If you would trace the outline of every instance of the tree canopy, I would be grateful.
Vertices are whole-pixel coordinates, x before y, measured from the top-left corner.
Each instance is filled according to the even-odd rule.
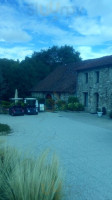
[[[0,59],[0,99],[8,100],[9,98],[14,97],[14,93],[16,88],[18,89],[19,93],[19,97],[25,97],[29,95],[29,90],[36,84],[41,80],[43,79],[51,72],[57,67],[60,65],[65,65],[66,68],[66,64],[73,63],[81,61],[80,54],[79,52],[75,51],[73,47],[65,45],[66,46],[57,47],[59,46],[54,46],[46,50],[42,50],[39,52],[34,52],[31,57],[27,57],[22,61],[21,62],[7,59]]]

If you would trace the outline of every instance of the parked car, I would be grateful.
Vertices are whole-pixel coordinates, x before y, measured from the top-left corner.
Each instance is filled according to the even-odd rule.
[[[25,114],[32,115],[37,115],[38,113],[38,108],[34,107],[36,106],[31,106],[29,105],[25,107],[24,110]]]
[[[20,106],[15,105],[15,106],[10,107],[9,110],[9,114],[13,116],[23,116],[24,114],[24,109]]]

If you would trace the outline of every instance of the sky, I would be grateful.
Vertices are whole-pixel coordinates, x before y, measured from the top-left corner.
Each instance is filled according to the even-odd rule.
[[[55,45],[59,46],[68,45],[73,46],[76,51],[79,51],[83,60],[87,59],[96,58],[108,55],[112,55],[112,1],[110,0],[71,0],[8,0],[0,0],[0,58],[5,58],[17,60],[17,59],[22,60],[27,56],[31,56],[34,51],[39,51],[42,49],[46,49]]]

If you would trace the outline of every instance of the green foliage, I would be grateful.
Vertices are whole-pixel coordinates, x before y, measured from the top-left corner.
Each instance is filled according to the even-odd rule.
[[[63,100],[58,100],[56,103],[57,107],[59,108],[67,103]]]
[[[68,105],[65,101],[61,100],[60,100],[56,102],[57,108],[58,110],[63,111],[68,111],[66,110],[75,111],[83,111],[84,110],[84,106],[80,103],[79,102],[78,98],[76,97],[69,97],[68,101]]]
[[[25,105],[25,103],[21,102],[20,104],[23,108]]]
[[[84,104],[83,106],[80,102],[78,106],[78,111],[84,111]]]
[[[22,155],[15,150],[9,147],[5,148],[2,147],[0,150],[0,199],[7,200],[61,200],[62,198],[62,181],[61,174],[59,170],[58,160],[57,160],[56,156],[50,157],[48,160],[48,152],[44,152],[38,159],[32,159],[26,158],[22,153]]]
[[[1,77],[0,84],[0,98],[5,99],[3,100],[8,100],[10,96],[11,97],[14,97],[14,92],[16,88],[16,85],[18,88],[19,84],[19,83],[21,79],[19,81],[19,63],[20,62],[11,60],[5,59],[0,59],[0,71],[1,75],[0,79]]]
[[[1,101],[1,106],[4,108],[9,108],[10,106],[10,102],[8,101]]]
[[[63,111],[68,111],[66,110],[75,111],[83,111],[84,110],[84,106],[80,103],[79,102],[78,98],[73,96],[72,96],[68,98],[68,103],[64,102],[66,101],[60,100],[56,102],[57,108],[58,110]]]
[[[68,107],[67,108],[67,103],[63,100],[59,100],[56,102],[57,108],[58,110],[62,111],[66,111]]]
[[[67,104],[63,104],[60,108],[61,111],[67,111],[68,109],[68,105]]]
[[[55,103],[56,102],[52,99],[46,99],[45,104],[46,104],[46,108],[51,109],[54,107]]]
[[[68,103],[68,110],[73,111],[83,111],[84,110],[84,106],[81,104],[77,102],[75,103]]]
[[[112,111],[110,111],[109,116],[112,120]]]
[[[10,103],[10,107],[15,106],[21,106],[23,107],[28,104],[21,101],[18,102],[14,103],[16,102],[12,103]]]
[[[71,96],[68,98],[68,103],[78,103],[79,101],[77,97]]]
[[[6,135],[10,133],[11,133],[11,129],[9,125],[5,124],[1,124],[0,122],[0,135]]]
[[[68,103],[68,110],[73,111],[74,111],[74,103]]]
[[[60,60],[61,64],[65,64],[78,62],[81,61],[80,54],[79,52],[75,51],[73,47],[72,46],[64,45],[66,46],[61,46],[58,51],[58,56]]]

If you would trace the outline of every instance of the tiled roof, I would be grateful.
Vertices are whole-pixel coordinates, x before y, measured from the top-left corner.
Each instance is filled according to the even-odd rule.
[[[75,92],[75,87],[76,83],[75,85],[76,80],[75,77],[76,77],[75,75],[76,71],[75,70],[74,71],[72,66],[59,66],[61,67],[57,67],[56,70],[55,70],[47,76],[44,80],[40,81],[40,83],[31,90],[34,92],[64,92],[71,92],[71,93]]]
[[[77,65],[77,71],[79,71],[87,69],[99,68],[108,66],[112,66],[112,54],[111,56],[107,56],[99,58],[93,59],[82,61],[78,64]]]

